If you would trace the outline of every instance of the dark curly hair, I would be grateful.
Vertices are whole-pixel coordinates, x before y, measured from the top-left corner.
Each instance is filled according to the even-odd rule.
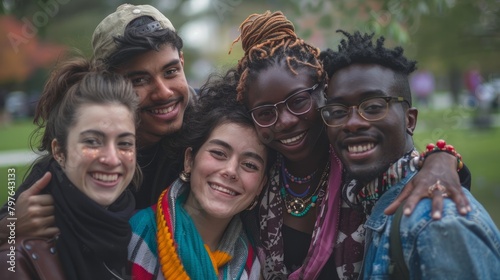
[[[253,121],[244,105],[236,100],[237,92],[237,85],[239,81],[239,75],[233,68],[224,74],[212,73],[204,85],[200,87],[199,97],[195,105],[188,111],[186,111],[184,122],[178,138],[175,141],[174,146],[179,153],[178,157],[183,159],[185,149],[191,146],[193,155],[196,155],[201,146],[204,144],[214,129],[222,124],[232,123],[247,127],[254,129],[254,125]],[[266,168],[266,175],[275,159],[275,152],[266,146],[268,157]]]
[[[412,72],[416,70],[416,61],[407,59],[403,54],[404,51],[402,47],[397,47],[390,49],[384,47],[385,38],[382,36],[376,40],[376,45],[372,41],[374,34],[361,34],[358,30],[352,34],[342,30],[336,30],[347,37],[347,40],[342,38],[337,52],[330,49],[321,52],[319,57],[323,64],[324,69],[330,79],[336,72],[353,64],[376,64],[390,69],[395,72],[398,89],[409,103],[411,107],[411,93],[408,81],[408,77]]]

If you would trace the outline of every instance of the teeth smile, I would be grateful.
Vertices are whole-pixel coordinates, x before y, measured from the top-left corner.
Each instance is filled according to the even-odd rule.
[[[367,143],[369,144],[357,145],[349,145],[348,147],[348,151],[351,153],[360,153],[365,152],[374,148],[374,144],[372,143]]]
[[[117,180],[118,178],[118,174],[114,174],[108,175],[110,174],[96,173],[92,173],[91,175],[94,179],[105,182],[113,182]]]
[[[171,106],[166,108],[156,109],[152,109],[148,111],[154,114],[166,114],[174,110],[175,106],[174,104],[173,106]]]
[[[297,141],[303,138],[305,134],[305,132],[297,136],[287,139],[280,140],[281,143],[285,144],[289,144]]]
[[[235,192],[225,188],[218,185],[212,184],[210,184],[210,187],[215,190],[228,194],[232,196],[236,196],[238,194]]]

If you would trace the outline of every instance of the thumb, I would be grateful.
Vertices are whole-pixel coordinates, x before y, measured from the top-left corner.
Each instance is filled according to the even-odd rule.
[[[413,189],[413,180],[411,180],[403,189],[396,199],[384,210],[384,214],[389,215],[391,215],[395,213],[399,207],[401,203],[403,203],[406,198],[411,194],[411,190]]]
[[[30,188],[25,191],[26,195],[30,196],[39,194],[49,183],[51,180],[52,175],[51,174],[50,172],[46,172],[42,177],[33,184]]]

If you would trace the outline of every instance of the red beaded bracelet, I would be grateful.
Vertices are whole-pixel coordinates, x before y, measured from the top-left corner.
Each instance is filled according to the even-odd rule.
[[[463,168],[463,164],[462,157],[455,149],[452,145],[447,145],[445,141],[441,139],[436,142],[436,144],[431,143],[426,146],[426,151],[421,153],[420,158],[419,167],[421,167],[426,157],[436,152],[445,152],[450,154],[456,157],[457,159],[457,172],[461,170]]]

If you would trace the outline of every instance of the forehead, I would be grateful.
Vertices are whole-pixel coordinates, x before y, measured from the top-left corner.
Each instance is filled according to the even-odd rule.
[[[313,86],[313,82],[307,69],[302,68],[296,69],[297,74],[292,73],[286,66],[272,66],[261,71],[251,80],[249,80],[247,84],[248,90],[248,97],[249,103],[251,103],[255,106],[279,102],[286,98],[286,97],[300,89],[304,89]]]
[[[259,140],[256,132],[253,126],[247,126],[239,124],[233,123],[223,123],[215,127],[208,138],[205,144],[209,143],[211,140],[215,139],[220,140],[228,144],[234,151],[238,153],[251,152],[259,154],[264,160],[266,153],[266,148],[264,144]]]
[[[79,107],[75,115],[76,123],[69,129],[70,133],[73,132],[79,133],[85,130],[96,130],[109,133],[116,132],[122,133],[125,132],[135,134],[135,130],[134,115],[124,105],[108,103],[109,104],[85,104]]]
[[[394,71],[388,68],[374,64],[355,64],[348,67],[341,69],[332,76],[329,82],[327,93],[328,99],[332,99],[354,97],[362,97],[372,93],[379,96],[382,95],[389,96],[394,94],[392,92],[396,81]]]
[[[166,65],[171,63],[176,60],[180,60],[179,51],[175,47],[170,44],[166,44],[161,46],[159,50],[151,50],[133,57],[128,61],[122,64],[118,68],[118,72],[121,74],[126,75],[132,72],[138,71],[145,72],[151,72],[153,73],[159,71]]]

